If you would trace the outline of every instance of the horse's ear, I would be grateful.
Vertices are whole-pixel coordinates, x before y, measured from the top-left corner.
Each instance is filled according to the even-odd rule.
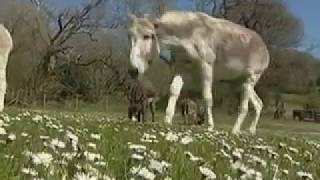
[[[128,14],[129,23],[130,21],[131,23],[136,21],[137,20],[137,16],[133,15],[135,14],[129,13]]]
[[[160,24],[160,22],[158,18],[155,18],[151,20],[152,23],[155,29],[158,29]]]

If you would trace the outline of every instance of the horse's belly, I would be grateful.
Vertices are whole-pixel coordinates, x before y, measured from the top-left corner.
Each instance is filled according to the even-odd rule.
[[[235,59],[230,59],[226,61],[225,61],[222,63],[216,63],[214,67],[214,76],[215,80],[232,80],[237,79],[243,77],[246,73],[246,68],[245,64],[242,63],[241,60]]]

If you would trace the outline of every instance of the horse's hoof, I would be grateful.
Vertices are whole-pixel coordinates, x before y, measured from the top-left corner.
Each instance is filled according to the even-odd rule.
[[[240,133],[240,130],[236,129],[233,129],[232,132],[233,135],[240,135],[241,131]]]
[[[255,136],[256,134],[256,128],[249,128],[249,131],[251,135]]]
[[[163,122],[167,125],[172,125],[172,122],[166,120]]]
[[[214,130],[214,126],[209,126],[207,130],[210,132],[213,132]]]

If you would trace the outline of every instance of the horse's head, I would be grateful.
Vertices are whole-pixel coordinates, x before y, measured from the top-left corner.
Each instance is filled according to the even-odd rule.
[[[158,57],[160,52],[160,48],[158,40],[156,35],[155,28],[154,24],[150,20],[146,18],[139,18],[134,15],[129,14],[128,37],[131,44],[130,58],[130,62],[131,68],[130,66],[129,73],[134,77],[138,77],[138,75],[142,75],[148,68],[154,59]]]

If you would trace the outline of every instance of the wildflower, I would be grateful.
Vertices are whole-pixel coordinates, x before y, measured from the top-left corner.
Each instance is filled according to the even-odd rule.
[[[171,166],[172,165],[164,161],[159,162],[159,161],[152,159],[148,162],[150,163],[149,166],[150,169],[155,170],[159,173],[162,174],[167,168]]]
[[[140,169],[138,173],[138,175],[148,180],[152,180],[155,179],[156,176],[146,168],[145,167],[141,169]]]
[[[33,121],[37,123],[43,120],[43,117],[37,114],[37,115],[32,118]]]
[[[151,134],[144,133],[144,134],[140,140],[142,142],[154,143],[158,143],[160,141],[157,140],[155,135],[151,135]]]
[[[151,152],[149,152],[152,157],[155,158],[160,158],[161,154],[160,156],[160,153],[152,150],[149,151]]]
[[[291,152],[296,154],[300,152],[299,151],[298,149],[293,147],[289,147],[288,150]]]
[[[80,172],[77,172],[74,177],[73,180],[96,180],[99,178],[91,175],[87,174],[86,174],[82,172],[78,173]]]
[[[16,156],[12,155],[7,155],[7,154],[3,156],[7,159],[12,159]]]
[[[241,161],[238,160],[234,162],[231,164],[231,169],[234,171],[238,171],[242,166],[242,165]]]
[[[46,167],[48,167],[53,159],[52,155],[48,153],[42,152],[41,153],[33,154],[31,156],[32,160],[35,165],[41,165],[41,164],[45,166]]]
[[[86,152],[85,150],[84,155],[88,161],[93,161],[93,162],[97,160],[101,160],[102,158],[103,157],[99,154],[92,153],[87,151]]]
[[[186,158],[190,158],[188,159],[194,162],[203,162],[203,158],[195,156],[190,152],[185,152],[185,155],[188,157]]]
[[[228,143],[227,144],[223,138],[222,142],[223,148],[224,148],[230,151],[231,149],[231,147]]]
[[[283,157],[287,159],[291,162],[293,162],[293,158],[288,154],[284,154]]]
[[[73,153],[68,152],[64,152],[60,155],[63,157],[68,160],[72,160],[77,154],[76,152],[71,152]]]
[[[0,128],[0,135],[6,135],[7,134],[5,129],[1,127]]]
[[[288,146],[284,143],[280,142],[279,145],[280,148],[283,148]]]
[[[143,145],[131,144],[130,143],[129,148],[136,151],[137,152],[145,152],[146,150],[146,146]]]
[[[140,161],[144,159],[144,157],[138,154],[135,154],[135,153],[131,155],[131,158],[137,160],[139,160]]]
[[[56,138],[54,139],[52,139],[51,143],[51,147],[55,149],[57,147],[63,149],[61,148],[65,148],[65,143],[61,141]]]
[[[27,133],[23,132],[21,134],[22,137],[27,137],[29,135]]]
[[[9,134],[8,138],[11,142],[12,141],[16,140],[16,135],[11,133],[12,134]]]
[[[312,161],[313,157],[312,153],[308,152],[310,151],[305,151],[303,154],[303,155],[307,160],[308,161]]]
[[[79,140],[77,136],[70,131],[67,131],[66,136],[71,143],[72,147],[74,151],[78,151],[78,142]]]
[[[202,166],[200,166],[199,169],[202,175],[206,177],[206,179],[211,179],[209,180],[213,179],[216,179],[216,175],[213,171],[206,167]]]
[[[92,148],[95,149],[96,149],[96,144],[95,144],[91,142],[90,141],[87,145],[87,146]]]
[[[99,162],[95,162],[95,165],[104,167],[105,165],[106,167],[106,162],[102,161],[97,161]]]
[[[181,144],[187,145],[188,144],[192,142],[193,142],[193,141],[192,137],[188,136],[184,136],[181,140]]]
[[[103,175],[101,178],[104,180],[115,180],[115,179],[110,177],[106,175]]]
[[[178,136],[170,131],[170,132],[167,133],[165,139],[166,140],[172,142],[177,142],[178,140]]]
[[[298,174],[297,175],[301,178],[307,180],[313,180],[314,179],[311,173],[300,171],[296,173]]]
[[[166,136],[166,133],[162,132],[159,132],[159,133],[162,137]]]
[[[21,172],[27,175],[36,176],[38,175],[38,172],[35,170],[31,168],[23,168],[22,167]]]
[[[99,134],[91,134],[90,136],[92,139],[99,140],[101,139],[101,135]]]
[[[78,142],[78,137],[70,131],[67,131],[66,135],[69,139],[70,140],[76,142]]]
[[[257,164],[259,164],[263,167],[266,167],[267,165],[266,161],[254,155],[249,154],[248,157],[250,158],[249,162],[253,162]]]
[[[290,174],[289,173],[289,171],[285,169],[281,171],[283,172],[282,173],[286,175]]]
[[[49,139],[51,137],[47,136],[40,135],[40,139],[45,140]]]
[[[236,148],[232,153],[232,155],[235,160],[239,160],[242,159],[242,154],[240,153],[243,153],[243,149]]]
[[[10,120],[9,116],[6,114],[2,114],[1,117],[2,117],[4,121],[9,122]]]
[[[138,172],[141,168],[140,166],[138,167],[134,167],[130,168],[130,173],[133,174],[137,174]]]

